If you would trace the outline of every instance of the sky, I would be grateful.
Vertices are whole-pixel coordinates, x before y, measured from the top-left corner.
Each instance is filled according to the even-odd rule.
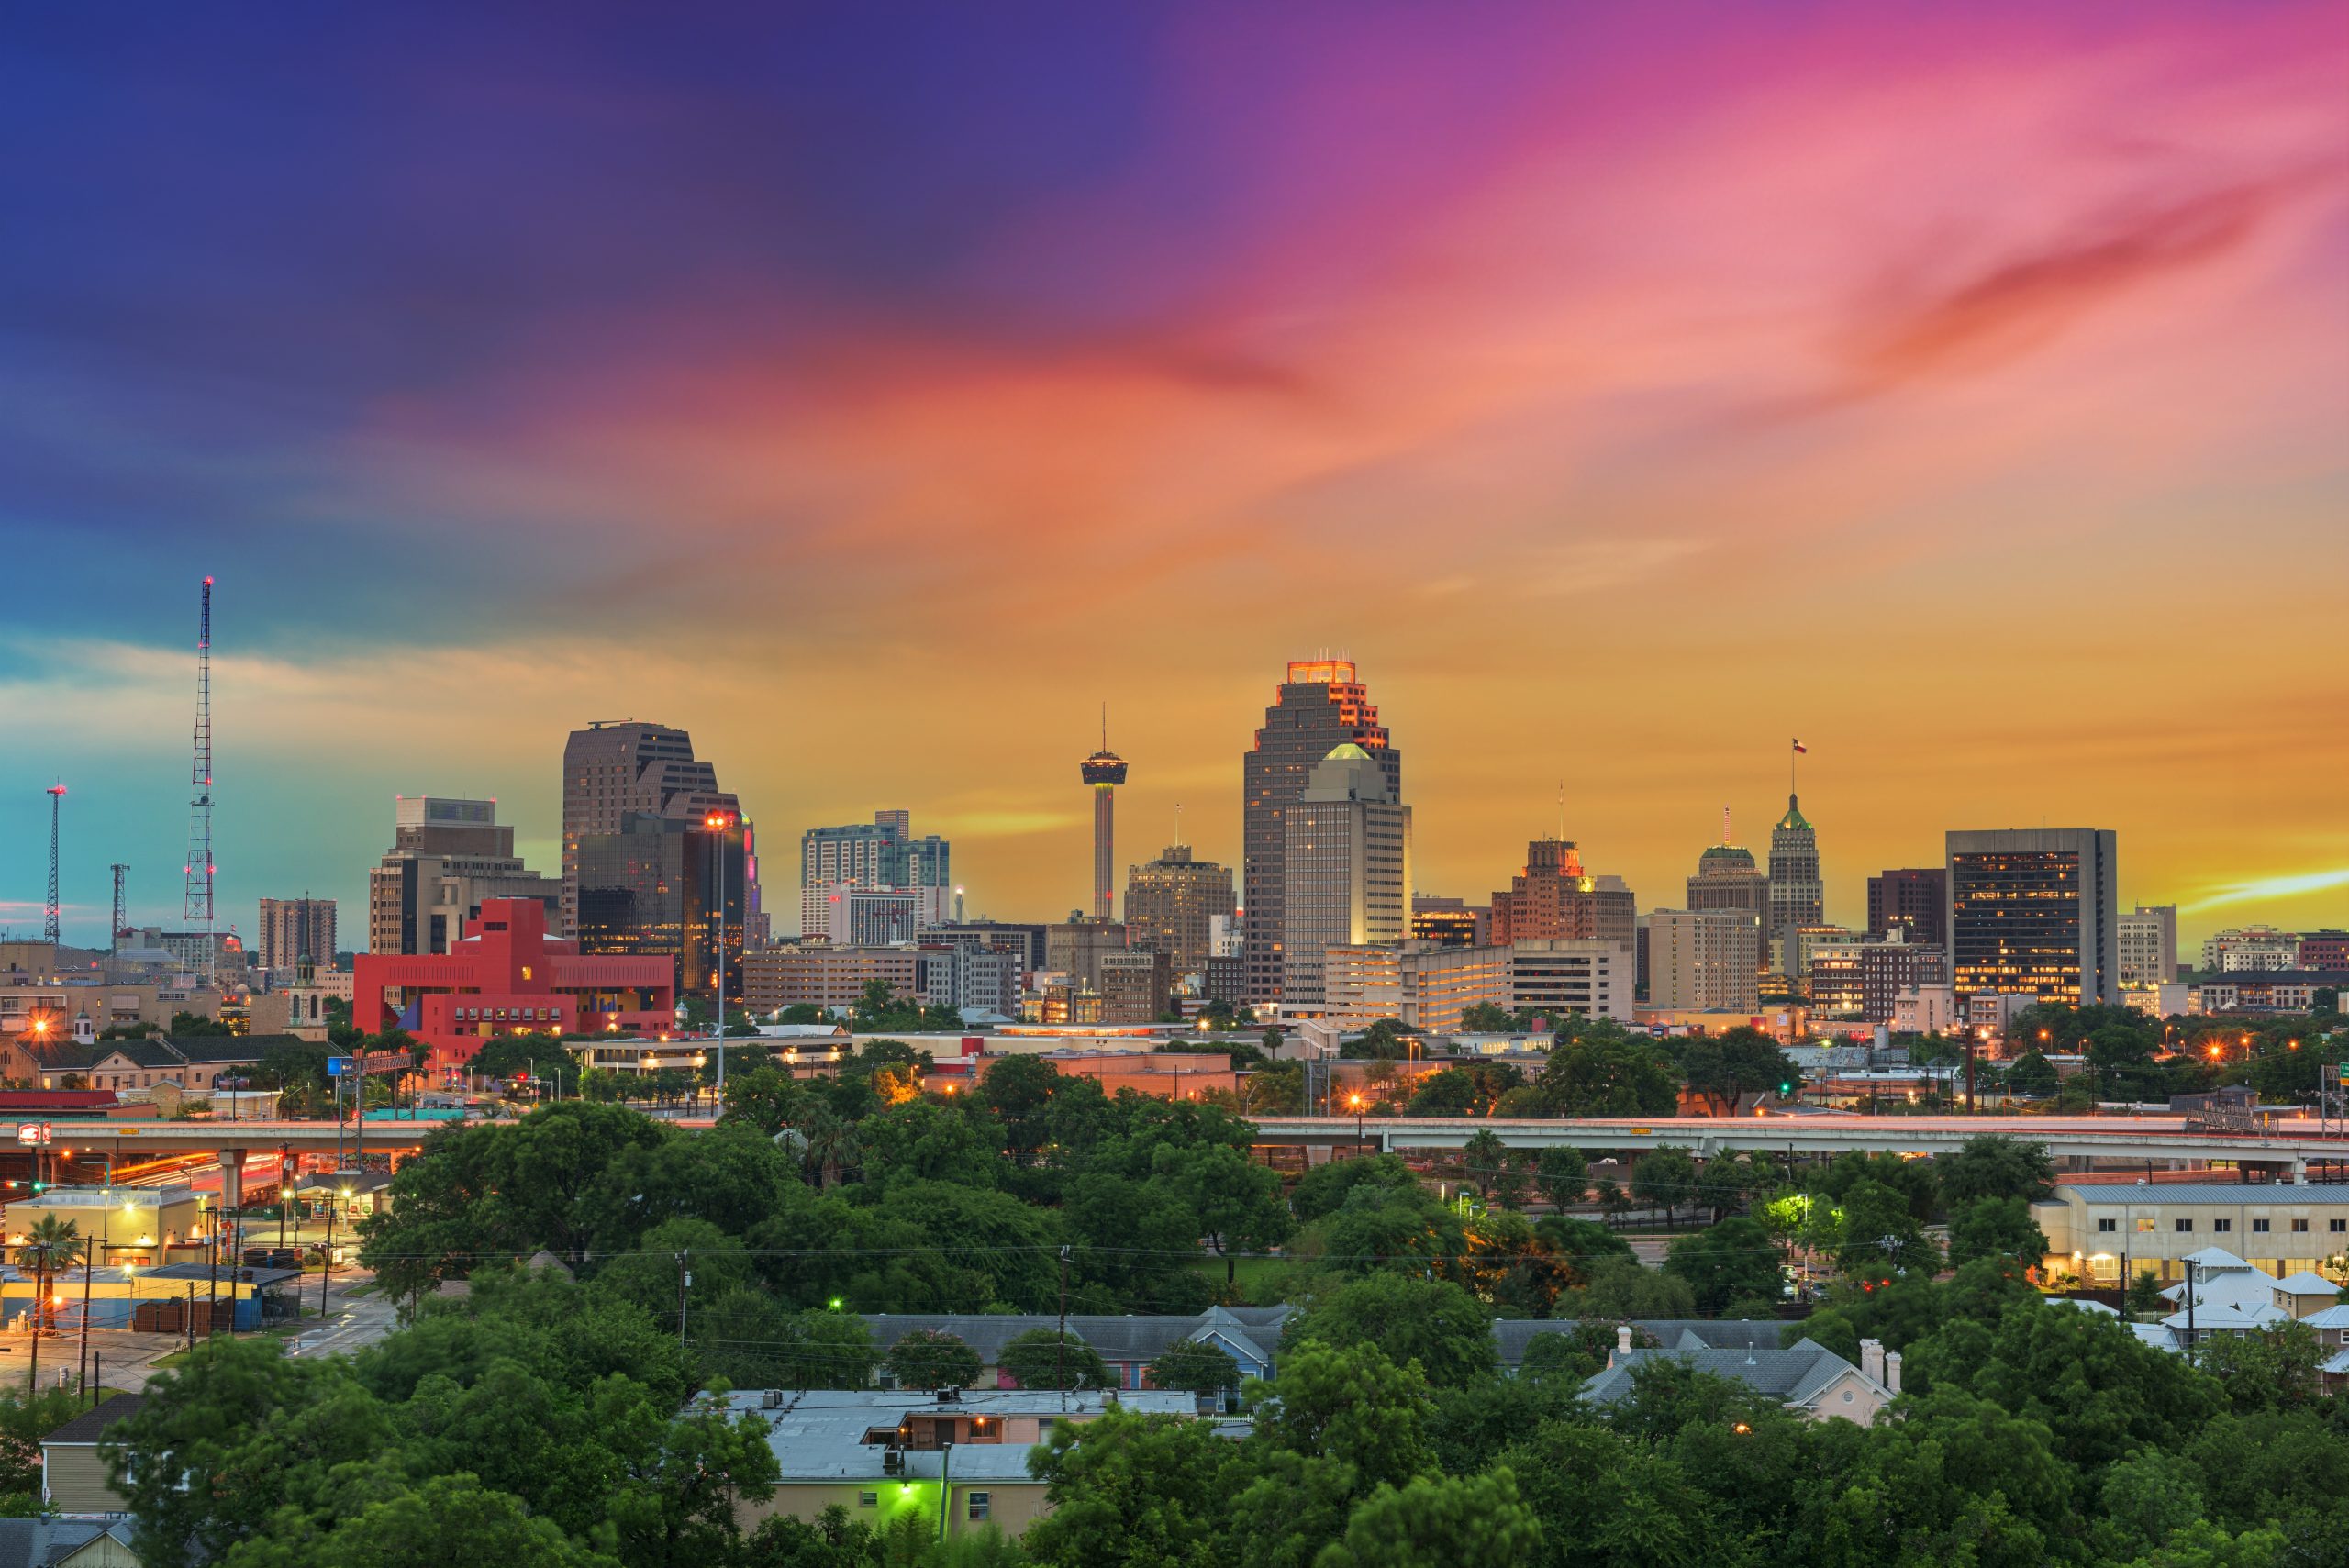
[[[686,727],[763,832],[769,904],[791,923],[798,832],[896,806],[949,837],[974,912],[1056,919],[1086,897],[1091,812],[1076,771],[1108,703],[1124,863],[1174,840],[1237,860],[1241,756],[1288,658],[1353,656],[1404,754],[1421,891],[1482,899],[1552,832],[1667,907],[1729,808],[1739,842],[1765,843],[1797,735],[1834,920],[1860,922],[1870,872],[1940,862],[1944,829],[2053,825],[2116,828],[2123,901],[2179,903],[2188,937],[2243,921],[2349,926],[2349,7],[2334,4],[1237,4],[928,6],[49,6],[12,16],[0,83],[0,925],[39,926],[50,784],[63,781],[66,934],[102,940],[111,862],[126,862],[134,918],[175,923],[185,849],[197,581],[212,573],[219,917],[250,930],[258,896],[337,895],[351,941],[398,793],[494,795],[533,864],[556,870],[561,748],[573,727],[628,716]]]

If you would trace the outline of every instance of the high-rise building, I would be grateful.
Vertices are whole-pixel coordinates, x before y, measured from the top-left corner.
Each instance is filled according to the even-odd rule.
[[[702,822],[639,812],[625,819],[618,831],[581,833],[573,847],[578,912],[576,937],[582,953],[643,955],[666,954],[675,960],[679,995],[702,995],[715,992],[722,931],[727,994],[745,995],[741,973],[747,900],[748,833],[740,824],[710,828]]]
[[[2117,837],[2111,830],[2068,828],[1947,832],[1946,861],[1950,890],[1948,924],[1953,983],[1961,997],[1989,992],[2077,1005],[2113,1003],[2119,996]]]
[[[1236,904],[1231,871],[1215,862],[1196,860],[1188,845],[1168,845],[1158,860],[1130,868],[1125,897],[1125,919],[1130,945],[1167,953],[1176,977],[1201,973],[1212,949],[1212,922],[1218,916],[1230,917]]]
[[[1334,945],[1401,942],[1408,934],[1411,873],[1411,812],[1396,797],[1385,762],[1358,743],[1343,742],[1312,769],[1302,795],[1285,808],[1286,863],[1282,895],[1284,972],[1280,1005],[1301,1013],[1319,1012],[1325,1000],[1324,953]]]
[[[2202,944],[2199,968],[2206,973],[2289,970],[2299,963],[2299,935],[2266,924],[2223,929],[2206,939]]]
[[[368,948],[375,955],[447,953],[489,899],[533,898],[546,905],[551,929],[562,917],[563,884],[529,869],[514,852],[512,828],[497,824],[494,801],[429,796],[395,798],[395,844],[370,873]]]
[[[1778,945],[1788,975],[1799,975],[1796,934],[1800,928],[1824,924],[1823,890],[1816,829],[1800,812],[1797,796],[1790,793],[1787,810],[1773,828],[1768,862],[1770,912],[1768,939]]]
[[[902,810],[876,811],[874,823],[808,828],[802,835],[800,934],[812,938],[824,936],[829,926],[829,904],[835,890],[840,887],[874,887],[891,885],[896,851],[909,832],[909,813]]]
[[[2297,967],[2302,971],[2318,972],[2335,972],[2349,971],[2349,931],[2324,929],[2303,933],[2300,940]],[[2171,950],[2174,958],[2174,938]]]
[[[337,949],[337,901],[306,896],[296,899],[260,899],[256,962],[262,969],[273,972],[273,984],[281,984],[306,957],[321,968],[333,969]]]
[[[1686,906],[1692,910],[1729,911],[1744,916],[1753,927],[1755,962],[1758,969],[1766,963],[1771,910],[1768,881],[1750,850],[1731,841],[1728,811],[1724,808],[1722,843],[1708,847],[1700,855],[1698,872],[1686,881]]]
[[[1943,946],[1908,940],[1897,929],[1885,940],[1857,945],[1861,989],[1860,1020],[1870,1024],[1893,1022],[1900,995],[1929,988],[1946,989],[1948,972],[1947,953]]]
[[[1905,929],[1909,942],[1936,948],[1946,946],[1946,934],[1943,922],[1948,897],[1946,868],[1889,869],[1867,880],[1867,933],[1871,938],[1885,939],[1897,927]]]
[[[1488,944],[1491,909],[1467,906],[1464,898],[1413,895],[1411,932],[1412,940],[1462,948]]]
[[[1510,944],[1510,995],[1507,1005],[1511,1010],[1534,1013],[1555,1022],[1565,1015],[1609,1018],[1627,1024],[1634,1021],[1634,961],[1631,947],[1604,940],[1523,940]]]
[[[1101,1002],[1100,1023],[1110,1025],[1130,1025],[1158,1022],[1170,1009],[1173,973],[1168,953],[1149,949],[1130,948],[1099,955],[1097,988]]]
[[[1242,894],[1246,1000],[1278,1003],[1285,982],[1286,813],[1304,793],[1309,773],[1341,743],[1352,743],[1370,753],[1384,775],[1388,797],[1399,802],[1401,759],[1350,660],[1292,662],[1243,761],[1243,843]]]
[[[1093,892],[1089,913],[1097,919],[1108,921],[1116,919],[1114,872],[1114,791],[1127,780],[1129,764],[1107,748],[1105,710],[1102,747],[1080,763],[1081,777],[1093,795],[1094,817]]]
[[[1045,928],[1045,969],[1067,975],[1073,986],[1097,992],[1100,986],[1101,961],[1105,955],[1128,949],[1128,929],[1123,925],[1074,914],[1068,921]]]
[[[878,980],[896,993],[911,997],[919,992],[924,955],[910,947],[867,948],[785,946],[745,954],[743,1006],[753,1014],[765,1014],[800,1004],[829,1007],[852,1006],[860,1000],[867,984]]]
[[[563,916],[566,929],[576,932],[578,913],[578,844],[582,836],[629,833],[629,819],[640,814],[701,826],[708,816],[720,813],[739,824],[747,843],[751,833],[735,794],[720,790],[711,763],[695,759],[690,735],[685,730],[633,720],[596,722],[569,735],[563,762]],[[754,851],[748,851],[746,909],[760,909]]]
[[[2176,909],[2175,906],[2136,906],[2132,913],[2120,916],[2117,922],[2120,986],[2127,990],[2147,989],[2176,982],[2177,973]]]
[[[1632,946],[1636,923],[1635,896],[1619,876],[1588,874],[1583,867],[1575,842],[1546,838],[1530,842],[1525,864],[1508,889],[1497,891],[1491,900],[1490,940],[1502,945],[1521,940],[1596,940]]]
[[[1643,920],[1648,940],[1648,1006],[1658,1010],[1726,1009],[1752,1013],[1759,1006],[1754,951],[1756,931],[1740,911],[1730,909],[1652,911]]]

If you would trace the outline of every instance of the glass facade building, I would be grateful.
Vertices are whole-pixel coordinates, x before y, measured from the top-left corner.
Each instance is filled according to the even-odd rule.
[[[1947,835],[1948,926],[1951,976],[1961,997],[1987,991],[2078,1005],[2116,1002],[2119,985],[2116,835],[2110,830],[2080,829],[1953,831]]]
[[[727,991],[730,998],[743,995],[741,961],[744,943],[746,834],[740,826],[714,830],[674,818],[640,814],[627,819],[619,832],[581,835],[576,847],[579,943],[582,953],[671,956],[677,964],[679,995],[714,994],[717,979],[719,890],[723,888]]]

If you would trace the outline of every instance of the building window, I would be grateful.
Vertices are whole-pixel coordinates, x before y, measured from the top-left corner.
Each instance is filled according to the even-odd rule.
[[[2213,1230],[2217,1233],[2228,1233],[2232,1231],[2232,1220],[2227,1218],[2220,1218],[2213,1220]],[[2190,1229],[2190,1223],[2181,1221],[2180,1229]]]
[[[878,1496],[876,1492],[869,1491],[859,1492],[858,1506],[863,1508],[871,1508],[877,1507]]]
[[[989,1519],[991,1508],[991,1494],[987,1492],[974,1491],[967,1495],[968,1508],[966,1517],[974,1521]]]
[[[2265,1234],[2270,1231],[2270,1220],[2264,1218],[2254,1218],[2251,1222],[2252,1231],[2256,1234]]]
[[[2307,1233],[2309,1229],[2309,1221],[2304,1218],[2291,1219],[2291,1231],[2296,1234]]]
[[[2337,1234],[2349,1231],[2349,1218],[2335,1218],[2329,1220],[2329,1232]]]
[[[2108,1218],[2099,1218],[2098,1227],[2099,1232],[2108,1233],[2116,1231],[2118,1228],[2118,1219]]]
[[[2194,1229],[2194,1221],[2190,1218],[2179,1218],[2175,1221],[2174,1229],[2176,1233],[2191,1233]]]

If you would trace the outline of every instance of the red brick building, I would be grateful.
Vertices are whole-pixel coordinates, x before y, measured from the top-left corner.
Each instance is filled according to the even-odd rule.
[[[437,1075],[465,1064],[488,1038],[513,1033],[659,1032],[674,1028],[676,963],[672,955],[582,955],[572,940],[548,937],[543,902],[530,899],[489,899],[449,953],[434,955],[359,955],[355,961],[353,1023],[371,1035],[396,1022],[431,1049],[427,1069]],[[388,991],[401,992],[404,1001],[396,1017],[384,996]]]

